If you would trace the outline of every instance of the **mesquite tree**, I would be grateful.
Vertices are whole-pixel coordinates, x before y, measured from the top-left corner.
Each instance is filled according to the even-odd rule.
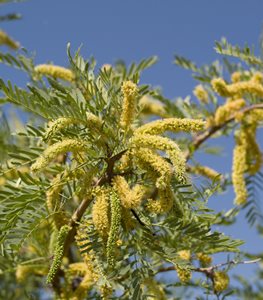
[[[0,52],[0,62],[24,71],[28,77],[29,84],[25,87],[18,87],[4,78],[0,78],[1,103],[11,103],[20,108],[28,120],[11,136],[8,132],[8,120],[3,118],[1,136],[0,203],[1,223],[0,294],[3,299],[28,299],[29,294],[37,299],[48,295],[52,299],[186,299],[191,297],[224,299],[236,292],[240,297],[260,297],[260,285],[256,291],[250,288],[238,289],[233,287],[228,275],[229,269],[240,263],[252,263],[257,261],[256,257],[248,256],[250,260],[241,255],[239,247],[243,242],[224,235],[222,226],[234,223],[241,209],[247,209],[250,224],[258,222],[252,188],[255,181],[261,178],[262,154],[255,135],[263,120],[263,61],[245,48],[234,47],[224,40],[215,45],[218,53],[237,57],[247,64],[236,64],[225,58],[222,64],[216,63],[200,67],[180,56],[175,56],[175,63],[192,71],[198,83],[193,90],[194,99],[172,101],[164,97],[159,89],[140,83],[141,73],[156,62],[156,56],[128,66],[122,63],[98,66],[94,58],[84,59],[78,50],[73,56],[68,45],[67,49],[69,64],[67,68],[49,64],[35,65],[32,57],[23,53]],[[212,153],[213,149],[207,144],[207,140],[233,134],[234,140],[232,173],[229,177],[199,163],[195,157],[196,152]],[[235,192],[233,207],[229,212],[215,212],[209,208],[208,199],[215,194],[219,194],[232,186]],[[16,50],[20,45],[4,32],[0,31],[0,44]],[[219,264],[213,264],[213,255],[217,253],[225,253],[225,261]],[[215,225],[223,231],[215,231]],[[170,276],[160,276],[169,272]]]

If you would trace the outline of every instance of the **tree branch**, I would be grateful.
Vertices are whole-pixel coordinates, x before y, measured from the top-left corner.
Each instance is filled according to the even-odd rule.
[[[228,266],[230,265],[247,264],[251,264],[259,262],[261,259],[262,258],[257,258],[259,259],[256,259],[248,261],[238,261],[232,260],[228,262],[221,263],[205,268],[198,267],[190,269],[195,272],[200,272],[206,274],[207,276],[211,276],[211,275],[214,271],[214,269],[220,268],[220,267],[228,265]],[[164,272],[172,271],[176,270],[174,265],[169,267],[163,268],[159,268],[156,273],[156,274]]]
[[[196,136],[193,141],[192,144],[192,151],[188,150],[185,155],[187,161],[188,160],[189,160],[193,151],[197,150],[205,141],[218,131],[225,127],[226,125],[235,120],[235,116],[231,116],[231,117],[221,124],[213,126],[201,134]],[[246,113],[252,110],[257,109],[263,109],[263,104],[255,104],[244,108],[241,110],[239,111],[242,113]]]

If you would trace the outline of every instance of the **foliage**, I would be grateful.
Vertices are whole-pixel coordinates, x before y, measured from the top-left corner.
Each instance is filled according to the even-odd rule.
[[[68,44],[69,68],[47,64],[35,66],[33,57],[21,50],[15,54],[0,52],[0,62],[25,72],[30,81],[27,87],[19,87],[4,78],[0,79],[1,102],[14,104],[29,116],[27,124],[18,126],[12,134],[7,119],[3,114],[0,135],[1,152],[0,195],[0,236],[1,254],[0,259],[1,297],[9,299],[27,299],[30,295],[41,299],[41,295],[48,294],[57,299],[180,299],[198,294],[224,299],[235,293],[241,297],[255,297],[255,291],[247,286],[243,289],[234,288],[228,274],[229,269],[240,263],[247,257],[257,261],[255,257],[240,253],[239,246],[244,242],[225,235],[221,226],[234,223],[240,210],[247,210],[247,220],[253,226],[262,222],[258,208],[257,188],[262,180],[262,153],[256,139],[256,133],[263,124],[263,75],[261,69],[263,61],[248,48],[241,49],[224,41],[216,44],[216,52],[236,57],[246,62],[248,66],[233,63],[227,59],[200,67],[186,58],[176,55],[175,64],[192,71],[198,83],[193,92],[195,100],[178,98],[174,103],[163,96],[160,90],[146,84],[140,84],[141,73],[157,62],[155,56],[127,66],[122,62],[98,67],[94,58],[86,59],[82,57],[79,50],[73,55]],[[208,139],[234,135],[235,144],[231,178],[199,163],[194,153],[218,153],[206,143]],[[233,210],[216,212],[209,208],[208,201],[215,194],[223,196],[222,192],[233,187],[235,192]],[[212,265],[213,254],[225,253],[232,258],[221,264]],[[167,284],[166,277],[160,275],[167,272],[177,272],[178,278],[173,277],[174,284]],[[224,72],[228,72],[231,78],[230,83],[223,79]]]

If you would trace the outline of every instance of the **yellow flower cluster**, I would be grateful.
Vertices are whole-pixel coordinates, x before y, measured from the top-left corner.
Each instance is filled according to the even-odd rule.
[[[1,30],[0,31],[0,46],[3,45],[5,45],[14,50],[17,50],[20,46],[18,42],[13,40],[9,35],[8,37],[8,34]]]
[[[215,121],[215,125],[219,125],[223,123],[232,116],[236,113],[243,107],[247,104],[246,103],[245,100],[241,98],[242,99],[230,99],[230,101],[228,101],[223,105],[218,107],[218,108],[215,113],[215,117],[214,119]]]
[[[241,72],[235,71],[237,72],[233,72],[231,75],[231,80],[233,83],[237,83],[237,82],[241,81],[241,76],[242,76]]]
[[[174,132],[181,132],[179,131],[188,132],[195,132],[203,130],[205,126],[205,121],[199,120],[201,119],[175,118],[165,118],[167,119],[158,120],[150,122],[144,125],[143,125],[135,130],[134,134],[147,134],[154,135],[161,134],[167,131]]]
[[[212,180],[216,177],[221,177],[221,174],[216,171],[213,169],[209,167],[205,166],[197,165],[198,166],[190,167],[190,172],[196,174],[206,177]]]
[[[62,153],[83,151],[86,147],[84,143],[79,140],[73,139],[66,139],[64,140],[56,143],[48,147],[39,158],[38,157],[36,161],[31,167],[32,172],[36,172],[45,167],[54,159],[60,154]]]
[[[42,276],[46,275],[48,271],[47,267],[46,267],[42,265],[21,265],[21,264],[16,267],[16,278],[17,282],[22,283],[26,281],[30,275],[35,274],[33,275],[38,275]]]
[[[107,259],[109,266],[113,267],[114,265],[115,257],[115,253],[116,243],[118,239],[118,234],[121,221],[121,204],[118,195],[113,191],[111,191],[110,195],[111,215],[111,223],[110,230],[107,242],[107,250],[106,248]]]
[[[83,262],[79,262],[77,263],[73,263],[69,265],[68,269],[66,269],[65,274],[66,280],[66,284],[60,296],[60,300],[61,298],[64,300],[68,299],[73,300],[83,300],[86,298],[88,290],[94,285],[94,279],[90,270],[87,266],[87,264]],[[82,279],[78,286],[73,291],[72,286],[72,280],[77,276],[82,277]]]
[[[74,125],[80,123],[78,119],[66,117],[61,117],[56,120],[49,123],[48,128],[43,138],[45,140],[49,139],[57,133],[63,129],[71,125]]]
[[[159,116],[163,118],[167,117],[167,113],[163,104],[159,101],[155,100],[149,96],[145,95],[147,96],[143,96],[139,101],[139,105],[141,108],[142,113],[146,115],[154,115]]]
[[[52,77],[56,79],[61,79],[66,81],[73,82],[75,79],[75,77],[72,71],[66,68],[59,66],[48,64],[40,64],[42,65],[37,65],[35,68],[36,73],[43,75],[47,75]]]
[[[136,102],[138,94],[138,88],[136,84],[131,81],[124,81],[121,88],[123,95],[123,104],[122,111],[120,119],[120,124],[122,128],[127,129],[128,129],[131,124],[132,124],[136,110]]]
[[[263,87],[260,78],[260,74],[257,73],[254,77],[247,81],[243,81],[235,82],[231,84],[227,84],[222,78],[213,79],[211,83],[213,88],[220,96],[225,97],[241,97],[246,94],[248,93],[259,97],[263,97]]]
[[[177,272],[178,277],[182,283],[186,283],[191,280],[192,275],[191,270],[177,266],[175,266],[175,268]]]
[[[172,163],[175,169],[175,175],[178,180],[178,181],[183,182],[185,181],[185,172],[186,174],[185,165],[185,158],[182,152],[176,143],[169,139],[165,137],[156,136],[148,134],[135,134],[131,140],[131,143],[135,149],[138,147],[157,149],[166,152],[169,156]]]
[[[248,166],[248,172],[251,174],[256,174],[260,169],[262,165],[263,161],[262,153],[260,148],[256,140],[256,136],[257,124],[253,123],[248,125],[245,128],[245,132],[247,140],[247,145],[249,145],[249,147],[247,155],[249,163]]]
[[[241,130],[239,134],[239,136],[237,140],[237,144],[234,149],[233,154],[233,155],[232,178],[234,190],[236,195],[235,202],[235,203],[239,205],[243,205],[247,200],[247,192],[245,180],[244,175],[248,168],[247,163],[247,151],[248,147],[246,135],[244,131],[245,130]]]
[[[189,261],[191,258],[191,254],[190,250],[180,250],[182,251],[178,251],[177,253],[181,259]]]
[[[229,284],[229,277],[226,272],[222,271],[217,271],[215,272],[214,272],[213,276],[214,288],[215,292],[221,292],[227,289]]]
[[[212,262],[212,257],[209,256],[209,255],[202,253],[197,253],[196,256],[198,260],[199,260],[202,267],[206,267],[210,265]]]
[[[158,192],[158,199],[156,200],[152,199],[148,199],[147,208],[150,211],[156,214],[164,213],[170,211],[173,206],[174,202],[174,194],[171,188],[171,186],[169,186],[165,189],[159,189]]]
[[[110,228],[109,203],[110,200],[109,197],[110,190],[106,187],[100,187],[102,188],[97,188],[94,192],[96,199],[95,203],[93,204],[92,211],[92,215],[93,223],[96,229],[102,238],[106,241],[109,233]]]
[[[52,283],[57,272],[60,267],[63,258],[64,252],[64,246],[65,240],[68,234],[71,229],[71,227],[67,225],[64,225],[60,230],[58,234],[56,243],[56,247],[52,264],[50,268],[49,272],[47,276],[47,283]]]
[[[146,191],[145,187],[141,185],[135,185],[131,190],[128,183],[124,177],[120,176],[115,176],[113,180],[113,186],[119,197],[122,205],[125,208],[134,208],[138,207],[141,203]]]
[[[193,93],[200,102],[206,104],[209,102],[209,97],[208,92],[204,89],[203,85],[199,84],[201,85],[197,85],[194,90]]]
[[[136,162],[137,160],[139,166],[143,169],[150,170],[153,175],[154,178],[156,178],[156,187],[159,189],[165,189],[170,183],[172,175],[172,169],[169,163],[163,158],[159,155],[158,155],[153,151],[149,149],[145,148],[139,148],[135,150],[136,156]]]

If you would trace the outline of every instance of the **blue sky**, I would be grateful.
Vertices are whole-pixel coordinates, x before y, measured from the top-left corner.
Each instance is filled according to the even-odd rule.
[[[159,63],[144,73],[142,81],[156,85],[160,85],[166,97],[185,96],[190,95],[194,85],[190,72],[180,69],[172,64],[174,52],[191,58],[198,63],[208,63],[219,57],[213,49],[215,41],[224,36],[232,43],[242,45],[246,43],[258,46],[262,23],[263,0],[257,0],[213,0],[184,0],[135,0],[131,1],[117,0],[92,0],[66,0],[62,1],[46,0],[29,1],[1,6],[1,14],[14,11],[22,13],[23,17],[21,21],[2,23],[1,27],[21,43],[27,50],[36,52],[36,63],[51,61],[59,65],[67,65],[66,44],[71,43],[72,49],[76,49],[82,44],[82,56],[87,57],[94,55],[100,65],[122,59],[129,63],[154,55],[159,56]],[[247,243],[244,249],[257,250],[254,246],[260,242],[254,230],[249,228],[242,215],[235,228],[226,230],[237,238],[245,239]],[[231,164],[232,141],[225,139],[226,150],[223,157],[216,164],[212,156],[207,158],[207,163],[214,167],[222,168],[222,162],[229,172]],[[0,65],[0,77],[13,80],[20,84],[25,84],[23,74]],[[217,208],[231,208],[234,193],[230,192],[211,201],[210,206]],[[241,266],[235,270],[242,272],[247,271],[252,273],[253,267]]]

